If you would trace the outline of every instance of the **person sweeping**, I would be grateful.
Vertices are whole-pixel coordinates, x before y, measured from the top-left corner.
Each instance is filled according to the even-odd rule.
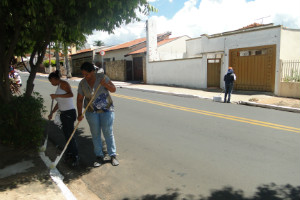
[[[104,154],[102,149],[101,132],[103,133],[107,147],[108,154],[111,158],[111,164],[114,166],[120,165],[116,157],[116,146],[113,132],[114,112],[114,108],[112,99],[109,92],[115,92],[116,88],[109,78],[103,73],[96,73],[93,64],[88,62],[86,62],[81,65],[81,71],[84,77],[80,82],[78,88],[77,103],[78,117],[78,121],[81,121],[84,117],[82,113],[82,109],[84,105],[85,111],[85,116],[89,125],[92,136],[92,139],[94,147],[94,152],[96,156],[96,160],[94,163],[94,167],[100,167],[104,162]],[[88,103],[94,95],[94,101],[89,105]]]
[[[65,140],[68,140],[72,134],[72,133],[74,129],[74,123],[76,120],[76,110],[73,101],[73,94],[70,86],[68,82],[61,80],[59,75],[59,71],[57,69],[57,71],[50,73],[48,78],[50,82],[53,86],[57,86],[57,88],[55,94],[50,94],[51,98],[52,99],[56,99],[57,103],[49,115],[48,118],[50,121],[52,118],[54,113],[58,110],[60,111],[60,119],[62,124],[62,128],[65,138]],[[75,137],[73,137],[70,142],[68,147],[66,151],[66,159],[67,163],[73,167],[77,167],[79,163],[79,159],[78,152],[77,142]]]

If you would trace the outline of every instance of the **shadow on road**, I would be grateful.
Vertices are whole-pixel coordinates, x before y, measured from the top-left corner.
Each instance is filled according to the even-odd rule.
[[[284,185],[277,185],[273,183],[258,186],[254,194],[250,196],[245,196],[245,193],[241,190],[228,186],[221,189],[212,190],[208,196],[204,196],[200,194],[198,196],[181,194],[179,189],[168,189],[165,194],[147,194],[140,197],[124,197],[123,200],[177,200],[181,199],[186,200],[300,200],[300,186]],[[47,186],[51,186],[51,179],[49,176],[49,171],[36,153],[23,151],[22,150],[18,151],[12,148],[0,146],[1,157],[0,170],[3,166],[15,163],[16,160],[33,160],[35,167],[29,172],[17,174],[9,177],[1,178],[0,185],[0,192],[16,188],[20,185],[26,185],[32,182],[38,181]],[[64,176],[65,177],[64,182],[67,183],[89,173],[93,168],[94,157],[92,140],[90,136],[83,135],[84,129],[78,129],[76,135],[79,147],[85,147],[79,150],[81,159],[79,168],[71,169],[62,160],[57,167]],[[57,126],[50,122],[49,129],[49,140],[46,153],[53,162],[59,154],[60,154],[65,142],[65,141],[62,131]]]
[[[273,183],[269,184],[258,186],[254,195],[250,197],[245,197],[243,190],[236,190],[229,186],[223,188],[219,190],[212,190],[210,195],[206,197],[199,194],[199,198],[192,195],[188,195],[185,197],[180,197],[181,195],[178,190],[171,189],[167,190],[167,193],[162,195],[148,194],[138,198],[125,198],[122,200],[180,200],[178,199],[187,200],[300,200],[300,186],[295,187],[288,184],[286,185],[279,186]]]
[[[64,161],[64,157],[63,156],[57,166],[58,170],[61,172],[64,177],[64,182],[68,183],[71,180],[80,178],[82,175],[87,174],[94,168],[93,165],[95,158],[93,150],[93,146],[92,142],[91,135],[83,135],[84,131],[84,128],[78,128],[75,133],[74,137],[76,137],[80,159],[80,163],[78,167],[74,168],[67,165]],[[66,141],[63,134],[62,130],[57,127],[54,123],[51,123],[49,127],[49,139],[48,146],[45,154],[49,157],[52,162],[54,162],[56,158],[60,155],[65,145]]]
[[[243,191],[229,186],[216,190],[212,190],[210,196],[204,196],[200,194],[197,197],[193,195],[184,195],[180,193],[179,189],[168,189],[165,194],[150,194],[144,195],[140,197],[126,197],[122,200],[177,200],[181,199],[186,200],[300,200],[300,186],[293,186],[288,184],[279,186],[274,183],[269,184],[261,185],[256,188],[256,193],[249,197],[246,197]],[[77,141],[79,147],[85,147],[78,150],[81,158],[79,168],[72,169],[68,166],[62,161],[58,164],[57,168],[62,172],[65,177],[64,182],[68,183],[69,182],[77,179],[84,175],[89,173],[93,168],[94,155],[93,150],[93,146],[91,136],[88,136],[81,134],[86,130],[82,129],[78,129],[76,133]],[[64,137],[62,131],[55,125],[51,123],[49,134],[50,141],[50,145],[47,150],[48,155],[53,162],[58,154],[59,155],[65,143]]]

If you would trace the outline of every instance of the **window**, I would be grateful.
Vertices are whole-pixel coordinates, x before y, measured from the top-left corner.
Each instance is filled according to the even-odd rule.
[[[210,63],[220,63],[220,59],[208,59],[207,62]]]
[[[262,49],[258,50],[246,50],[240,51],[238,52],[238,56],[242,56],[240,57],[247,56],[252,56],[259,55],[263,55],[267,54],[267,50],[265,49]]]

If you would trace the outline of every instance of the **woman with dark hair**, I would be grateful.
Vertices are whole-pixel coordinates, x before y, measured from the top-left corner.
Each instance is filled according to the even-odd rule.
[[[108,153],[111,158],[111,165],[116,166],[120,164],[116,158],[116,148],[114,136],[113,132],[114,112],[114,108],[113,104],[112,99],[109,92],[115,92],[116,88],[109,78],[108,76],[104,75],[104,73],[95,73],[95,69],[92,63],[86,62],[81,65],[81,71],[84,77],[80,82],[78,88],[77,102],[78,116],[78,121],[81,121],[83,118],[82,111],[83,105],[86,110],[85,115],[88,122],[92,136],[92,139],[94,147],[94,152],[96,156],[96,161],[94,164],[95,168],[101,166],[104,162],[104,154],[102,150],[101,130],[103,134],[106,142],[107,148]],[[87,106],[95,92],[95,97],[93,101],[88,108]],[[96,91],[100,83],[101,87]]]
[[[73,94],[70,86],[68,82],[61,80],[59,75],[59,71],[57,69],[57,71],[50,73],[49,77],[48,78],[50,82],[53,86],[58,86],[56,90],[55,94],[50,94],[51,98],[52,99],[56,99],[57,103],[54,108],[49,115],[48,118],[50,120],[52,119],[53,113],[59,110],[61,114],[60,113],[60,117],[62,124],[62,128],[65,138],[66,142],[69,139],[74,129],[74,123],[76,119],[76,110],[73,101]],[[74,167],[78,166],[79,162],[77,143],[74,134],[74,137],[72,138],[66,151],[66,161],[71,163],[69,164],[73,167]]]

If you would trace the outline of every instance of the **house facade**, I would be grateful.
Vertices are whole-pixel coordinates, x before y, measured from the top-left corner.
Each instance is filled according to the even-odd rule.
[[[77,52],[70,55],[71,59],[70,65],[72,69],[72,75],[75,76],[82,76],[81,72],[80,67],[84,62],[93,62],[93,60],[94,50],[90,49],[84,49],[86,50],[77,51]]]
[[[96,53],[93,60],[94,63],[99,62],[103,59],[104,63],[104,67],[107,74],[112,80],[127,81],[137,81],[146,82],[146,50],[147,52],[146,43],[146,38],[141,38],[135,40],[118,45],[105,49],[105,55],[101,56],[100,54]],[[170,54],[180,56],[181,58],[186,51],[185,40],[190,39],[188,36],[184,36],[175,38],[169,38],[170,34],[171,35],[170,31],[165,33],[156,35],[157,46],[159,51],[163,57],[168,57]]]
[[[266,91],[278,94],[280,83],[280,60],[291,59],[300,59],[300,30],[288,29],[281,26],[274,26],[272,23],[267,25],[256,25],[242,28],[238,30],[210,35],[201,35],[201,37],[190,39],[186,41],[186,54],[179,59],[160,59],[159,57],[155,60],[147,62],[147,83],[152,84],[160,84],[182,86],[192,88],[211,88],[209,87],[224,88],[224,83],[223,78],[229,66],[233,67],[237,77],[235,85],[235,90],[243,90]],[[146,34],[152,34],[150,31]],[[152,44],[149,44],[150,49]]]

